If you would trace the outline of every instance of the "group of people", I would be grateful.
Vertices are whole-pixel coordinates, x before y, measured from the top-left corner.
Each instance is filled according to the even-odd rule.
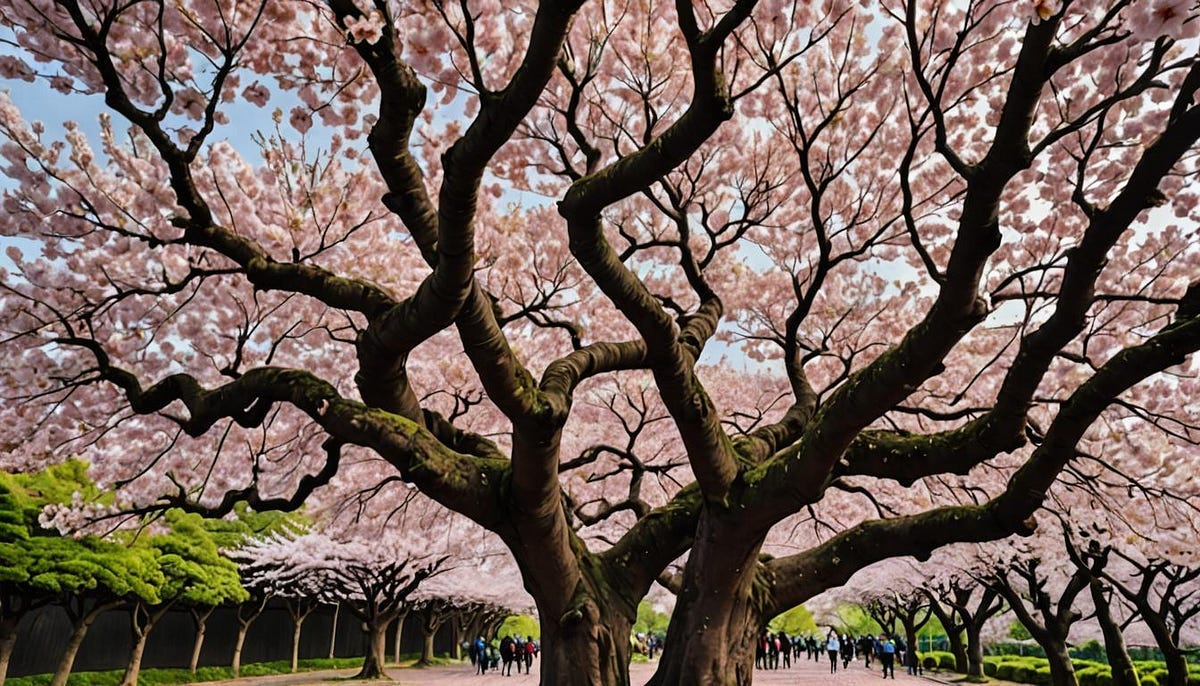
[[[634,652],[646,655],[648,659],[653,660],[656,654],[662,651],[664,637],[653,633],[644,633],[640,632],[632,636],[631,643]]]
[[[917,675],[922,671],[916,649],[910,650],[903,639],[880,633],[878,637],[868,635],[853,637],[843,634],[839,636],[835,630],[831,629],[824,639],[824,651],[828,654],[831,673],[837,673],[839,660],[843,669],[847,668],[850,662],[858,658],[863,658],[865,666],[870,670],[873,658],[878,658],[884,679],[890,677],[895,680],[894,667],[897,661],[906,666],[908,674]],[[821,650],[817,648],[815,639],[810,636],[807,640],[809,658],[819,661]]]
[[[475,666],[476,674],[485,674],[489,671],[499,670],[504,676],[511,676],[513,666],[516,665],[517,673],[521,674],[523,666],[525,674],[531,673],[533,660],[540,651],[540,645],[530,636],[523,638],[506,635],[497,642],[493,640],[489,644],[481,635],[469,644],[467,651],[470,661]]]
[[[804,655],[811,660],[820,661],[822,654],[827,654],[830,664],[830,673],[836,673],[840,663],[843,670],[853,661],[861,658],[867,668],[871,668],[874,659],[878,659],[884,678],[895,678],[894,667],[897,662],[907,667],[909,674],[919,674],[921,669],[916,650],[909,650],[903,639],[885,634],[876,637],[868,635],[853,637],[831,629],[823,639],[816,635],[790,637],[784,632],[763,632],[760,636],[756,648],[756,668],[767,669],[790,668],[793,656],[797,661]]]

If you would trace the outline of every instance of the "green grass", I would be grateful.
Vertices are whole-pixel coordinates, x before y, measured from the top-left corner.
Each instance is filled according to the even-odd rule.
[[[186,669],[141,669],[138,682],[140,686],[170,686],[181,684],[226,680],[234,678],[230,667],[200,667],[194,675]],[[104,671],[72,673],[68,681],[68,686],[119,686],[124,670],[108,670]],[[337,658],[333,659],[311,659],[299,661],[299,671],[356,668],[362,666],[363,658]],[[246,677],[286,674],[290,672],[290,660],[242,665],[241,676]],[[6,686],[48,686],[53,675],[42,674],[5,679]]]

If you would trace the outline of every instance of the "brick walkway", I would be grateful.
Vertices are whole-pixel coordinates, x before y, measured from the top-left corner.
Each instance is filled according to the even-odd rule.
[[[813,662],[802,658],[789,669],[756,671],[754,681],[755,686],[857,686],[893,684],[933,686],[933,682],[921,678],[909,676],[898,670],[895,680],[884,680],[877,669],[866,670],[860,662],[852,663],[848,669],[839,669],[838,674],[829,674],[827,661]],[[505,677],[495,672],[477,676],[469,664],[424,669],[406,668],[393,668],[388,670],[389,675],[398,683],[404,686],[477,686],[485,684],[501,684],[505,686],[536,686],[538,677],[536,672],[532,675],[521,674]],[[335,684],[346,686],[346,682],[337,680],[353,675],[354,670],[341,670],[292,675],[250,678],[221,682],[226,686],[289,686],[303,684],[314,686]],[[631,669],[631,682],[639,686],[644,685],[653,673],[655,664],[634,664]]]

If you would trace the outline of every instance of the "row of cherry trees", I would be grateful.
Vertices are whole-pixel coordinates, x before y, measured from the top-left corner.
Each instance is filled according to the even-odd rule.
[[[197,515],[169,509],[161,519],[132,523],[104,501],[112,499],[91,485],[82,462],[68,462],[33,475],[0,475],[0,684],[15,649],[44,650],[45,646],[18,645],[19,625],[28,612],[53,605],[64,609],[73,627],[51,683],[65,684],[89,628],[102,613],[113,611],[129,613],[132,647],[122,684],[136,685],[149,634],[169,611],[188,611],[196,627],[189,669],[196,672],[211,615],[218,607],[234,607],[238,626],[231,660],[233,673],[239,675],[243,648],[250,627],[270,603],[283,603],[293,623],[291,670],[297,670],[303,622],[321,605],[348,610],[367,627],[368,649],[360,677],[382,676],[384,634],[394,624],[398,660],[402,623],[411,611],[422,617],[426,661],[431,660],[434,634],[447,621],[454,622],[456,643],[464,631],[490,635],[507,616],[528,608],[527,597],[500,586],[479,586],[457,573],[458,558],[436,552],[429,537],[414,529],[400,540],[353,538],[353,531],[318,532],[303,519],[270,517],[243,510],[231,521],[204,520]],[[503,579],[507,558],[493,554],[484,562]],[[472,553],[486,550],[472,544]]]
[[[78,462],[68,462],[35,475],[0,475],[0,684],[4,679],[15,649],[44,650],[42,646],[18,646],[18,627],[23,617],[34,610],[55,604],[63,609],[71,622],[71,632],[51,682],[55,686],[65,686],[78,651],[94,621],[105,612],[122,608],[129,613],[132,645],[122,684],[136,686],[147,639],[157,622],[171,609],[186,609],[196,616],[205,616],[217,606],[248,600],[234,563],[220,554],[216,537],[198,516],[169,510],[161,522],[137,536],[127,531],[114,532],[103,538],[88,533],[64,537],[51,528],[46,518],[75,500],[93,500],[99,496],[86,477],[86,468]]]
[[[134,514],[172,507],[221,516],[243,501],[258,509],[296,509],[329,485],[366,500],[404,501],[414,488],[493,533],[510,551],[541,619],[543,684],[627,684],[630,630],[639,601],[659,579],[677,592],[668,643],[653,684],[749,684],[755,637],[767,620],[881,560],[1034,532],[1054,485],[1111,473],[1177,487],[1194,462],[1200,305],[1196,138],[1200,138],[1195,4],[1187,0],[824,0],[820,2],[543,0],[401,3],[388,0],[15,0],[0,11],[0,74],[14,86],[0,96],[5,254],[0,306],[0,455],[17,471],[79,455]]]
[[[1088,502],[1060,497],[1057,518],[1029,539],[944,548],[925,563],[896,563],[879,570],[862,589],[853,583],[834,596],[845,599],[861,592],[870,615],[890,632],[899,629],[915,647],[916,633],[929,618],[936,617],[946,632],[958,671],[981,678],[984,642],[1004,641],[1007,626],[1017,620],[1046,653],[1054,685],[1078,684],[1068,647],[1093,638],[1103,644],[1115,686],[1135,686],[1140,682],[1127,645],[1154,646],[1162,654],[1170,686],[1185,686],[1189,681],[1187,653],[1200,648],[1200,549],[1196,545],[1196,508],[1190,501],[1145,491],[1137,484],[1124,484],[1123,508],[1094,509],[1096,489],[1088,489]]]

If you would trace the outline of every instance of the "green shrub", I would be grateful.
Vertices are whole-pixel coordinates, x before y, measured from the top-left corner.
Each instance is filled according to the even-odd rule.
[[[938,653],[937,656],[939,668],[944,669],[955,670],[957,666],[957,661],[955,657],[952,653]]]
[[[998,663],[990,661],[985,659],[983,663],[983,672],[987,677],[997,678]]]
[[[995,677],[1001,680],[1013,680],[1016,663],[1006,662],[997,665]]]
[[[938,659],[931,655],[926,655],[922,660],[922,665],[925,670],[935,670],[938,666]]]
[[[1080,686],[1096,686],[1096,682],[1099,671],[1095,666],[1088,666],[1078,670],[1077,669],[1076,676]]]
[[[1012,680],[1026,684],[1033,683],[1033,678],[1036,668],[1022,662],[1015,665],[1013,671]]]
[[[1143,686],[1159,686],[1159,680],[1154,675],[1148,675],[1139,679],[1139,683]]]

